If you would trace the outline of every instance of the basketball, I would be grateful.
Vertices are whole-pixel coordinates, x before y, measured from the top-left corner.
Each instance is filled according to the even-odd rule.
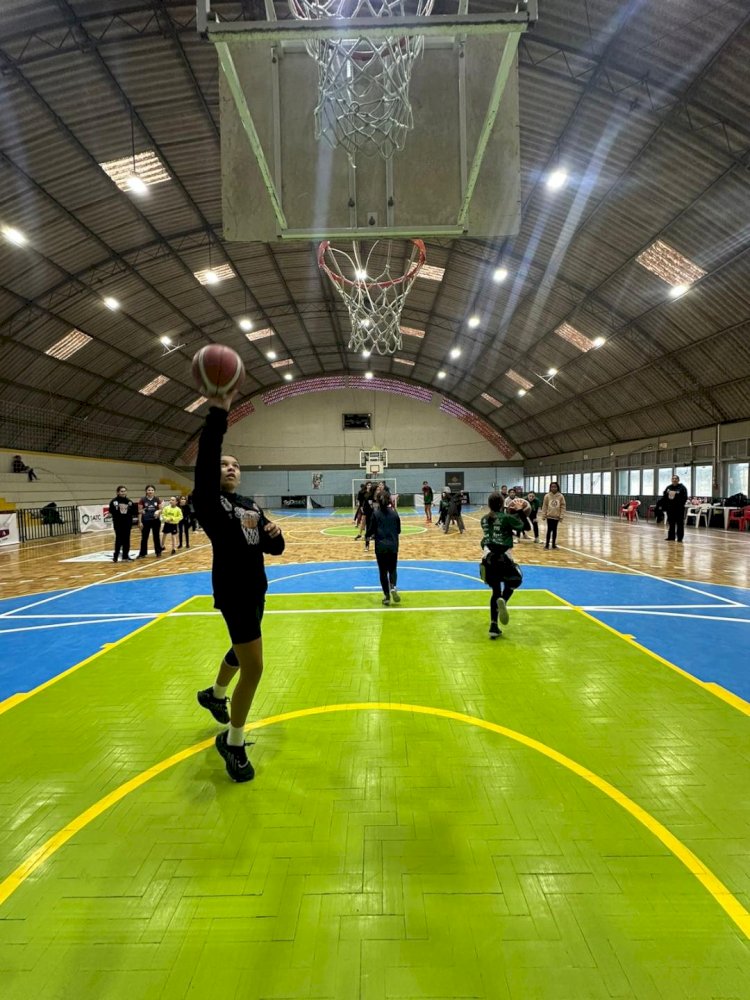
[[[245,377],[245,369],[241,358],[238,353],[226,345],[210,344],[200,349],[195,355],[192,362],[193,377],[198,388],[208,397],[225,395],[240,387]]]
[[[525,507],[525,503],[523,499],[519,498],[515,498],[508,503],[507,508],[508,510],[515,511],[521,510]]]

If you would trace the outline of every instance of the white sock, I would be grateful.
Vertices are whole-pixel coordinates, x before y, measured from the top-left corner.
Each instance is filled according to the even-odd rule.
[[[214,682],[213,689],[213,694],[215,698],[221,699],[225,698],[228,687],[226,686],[221,686]]]
[[[229,728],[227,741],[228,745],[237,746],[242,746],[244,743],[244,727],[235,727],[230,724]]]

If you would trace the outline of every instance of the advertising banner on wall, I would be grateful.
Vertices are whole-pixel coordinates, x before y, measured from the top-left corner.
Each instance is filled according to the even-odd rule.
[[[0,546],[18,544],[20,540],[18,529],[18,521],[17,514],[13,513],[0,513]]]
[[[110,529],[110,518],[108,506],[78,506],[79,522],[79,531],[82,533],[104,531]]]

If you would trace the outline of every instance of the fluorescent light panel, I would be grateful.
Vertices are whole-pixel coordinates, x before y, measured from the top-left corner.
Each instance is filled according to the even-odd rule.
[[[93,339],[78,329],[72,329],[69,333],[55,343],[45,351],[46,355],[53,357],[59,360],[66,360],[91,341]]]
[[[135,175],[144,183],[149,186],[167,181],[172,179],[153,150],[147,150],[124,158],[103,162],[99,165],[121,190],[130,190],[129,178]]]
[[[158,389],[169,381],[168,377],[161,375],[155,378],[137,391],[146,396],[152,396]]]
[[[235,273],[229,264],[222,264],[214,267],[202,269],[194,273],[194,277],[203,285],[212,285],[224,280],[235,277]],[[211,277],[215,275],[215,280]]]
[[[570,324],[564,321],[554,332],[563,339],[583,352],[587,352],[595,347],[595,343]]]
[[[207,397],[201,396],[192,403],[184,408],[187,413],[192,413],[205,403],[207,402]]]
[[[263,339],[272,336],[274,332],[272,328],[265,328],[244,334],[249,342],[255,342]]]
[[[400,326],[400,331],[403,335],[413,337],[419,339],[423,339],[425,335],[425,331],[415,328],[404,326]]]
[[[293,359],[289,358],[271,362],[271,367],[276,369],[293,365]]]
[[[482,393],[481,398],[497,408],[501,407],[502,403],[494,397],[487,393]]]
[[[415,366],[415,362],[411,360],[403,358],[394,358],[395,362],[405,366],[413,368]]]
[[[525,390],[527,390],[533,387],[533,383],[525,378],[514,370],[510,369],[505,373],[506,377]]]
[[[664,241],[658,240],[636,257],[637,262],[669,284],[674,286],[681,285],[689,285],[704,276],[706,272]]]

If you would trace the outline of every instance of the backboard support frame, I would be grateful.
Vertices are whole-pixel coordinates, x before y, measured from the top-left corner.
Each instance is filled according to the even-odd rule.
[[[356,18],[345,20],[329,18],[315,21],[283,20],[218,22],[211,19],[210,0],[197,0],[197,21],[199,33],[215,45],[224,82],[230,93],[243,130],[253,154],[272,209],[277,240],[306,240],[376,238],[441,237],[452,238],[471,235],[470,209],[505,90],[515,63],[520,36],[537,20],[537,0],[528,0],[524,10],[481,14],[468,14],[468,0],[459,0],[458,14],[423,17]],[[506,36],[489,99],[473,152],[468,147],[465,106],[467,95],[464,60],[458,59],[460,174],[460,199],[455,211],[455,222],[432,225],[395,225],[393,206],[395,201],[392,159],[385,163],[386,207],[383,218],[367,225],[357,224],[356,205],[357,172],[350,163],[348,172],[349,224],[300,228],[289,224],[282,197],[281,142],[276,125],[271,139],[270,163],[243,87],[233,51],[235,43],[269,45],[273,54],[271,87],[274,122],[279,122],[279,62],[287,51],[302,49],[305,41],[354,36],[371,38],[424,35],[427,44],[464,47],[467,39],[485,36]],[[273,13],[273,4],[266,3],[267,17]],[[270,238],[266,232],[257,238]]]

